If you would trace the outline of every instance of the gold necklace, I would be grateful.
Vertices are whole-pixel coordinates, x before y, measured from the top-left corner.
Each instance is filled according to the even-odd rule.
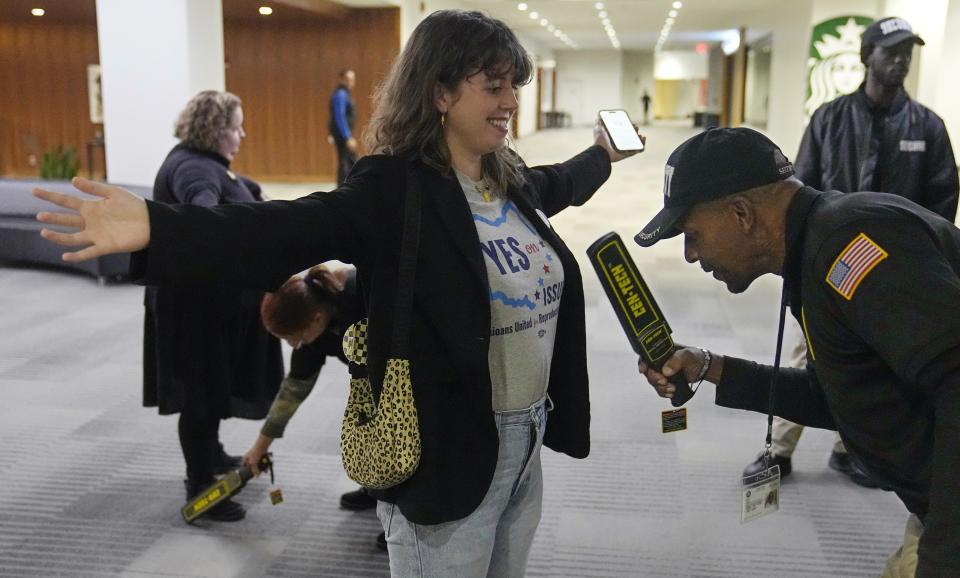
[[[491,187],[484,176],[484,178],[474,184],[478,192],[482,195],[486,202],[491,202],[492,200],[490,195]]]

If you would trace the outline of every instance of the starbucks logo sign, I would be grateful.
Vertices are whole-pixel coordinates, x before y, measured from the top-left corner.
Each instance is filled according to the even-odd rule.
[[[861,16],[841,16],[824,21],[816,25],[813,30],[808,61],[808,90],[804,118],[806,123],[817,108],[841,95],[854,92],[863,81],[865,72],[859,53],[861,35],[873,19]]]

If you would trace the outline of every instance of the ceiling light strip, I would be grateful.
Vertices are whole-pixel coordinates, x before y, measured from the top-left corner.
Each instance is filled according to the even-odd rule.
[[[621,49],[621,44],[617,36],[616,31],[612,23],[612,18],[602,2],[597,2],[594,6],[597,11],[597,16],[607,35],[612,47],[615,49]]]
[[[534,9],[531,5],[526,2],[521,2],[517,4],[517,9],[522,12],[527,12],[530,19],[536,21],[549,32],[558,40],[571,48],[578,49],[579,47],[568,35],[551,23],[549,19],[541,12]]]
[[[673,2],[665,20],[663,27],[661,29],[659,38],[655,47],[655,52],[660,52],[671,31],[673,26],[679,17],[679,11],[683,6],[682,2],[678,0]]]

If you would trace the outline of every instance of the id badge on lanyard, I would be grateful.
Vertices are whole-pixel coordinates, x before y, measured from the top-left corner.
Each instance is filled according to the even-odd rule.
[[[779,373],[785,320],[786,305],[788,296],[786,279],[784,280],[782,293],[778,333],[773,372],[771,379],[769,399],[768,424],[764,451],[762,457],[764,467],[758,473],[741,477],[741,523],[745,523],[779,510],[780,469],[779,465],[771,465],[772,427],[776,388]]]

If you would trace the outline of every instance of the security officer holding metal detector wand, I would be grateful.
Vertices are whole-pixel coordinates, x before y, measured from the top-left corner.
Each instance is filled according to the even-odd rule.
[[[802,185],[781,150],[761,133],[743,127],[706,130],[681,144],[668,158],[664,188],[664,207],[634,239],[643,247],[683,233],[685,260],[699,265],[734,293],[741,293],[759,276],[770,272],[783,278],[780,332],[787,306],[802,328],[809,348],[807,369],[778,368],[715,354],[705,378],[716,385],[717,405],[774,414],[808,426],[837,430],[852,457],[884,488],[895,492],[910,512],[903,546],[887,562],[883,577],[960,577],[960,388],[960,231],[949,221],[895,194],[822,192]],[[661,373],[642,361],[637,366],[662,397],[671,397],[675,388],[667,378],[679,373],[692,382],[707,361],[701,348],[681,348],[664,363]]]

